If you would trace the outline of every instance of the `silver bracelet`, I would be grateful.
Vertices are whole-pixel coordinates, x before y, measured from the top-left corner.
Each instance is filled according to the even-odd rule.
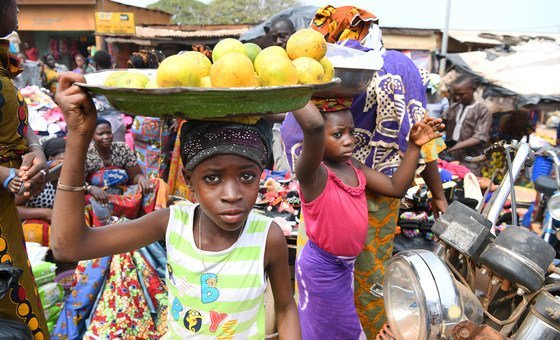
[[[40,148],[41,150],[42,151],[43,151],[43,147],[38,143],[31,143],[28,145],[28,149],[29,149],[34,146]]]

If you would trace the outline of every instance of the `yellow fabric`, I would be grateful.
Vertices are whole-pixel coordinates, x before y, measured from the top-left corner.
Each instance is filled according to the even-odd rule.
[[[51,93],[55,93],[56,92],[57,82],[57,72],[46,65],[44,67],[44,71],[46,78],[46,87]]]
[[[355,263],[354,280],[354,296],[358,314],[360,321],[368,339],[373,339],[385,322],[385,314],[383,303],[383,299],[377,299],[370,293],[370,289],[373,284],[378,283],[382,284],[383,277],[385,270],[384,262],[388,260],[392,255],[395,230],[397,224],[400,199],[381,196],[376,194],[367,193],[368,207],[369,225],[366,243],[364,249],[359,255]]]
[[[421,155],[424,160],[427,163],[435,161],[439,158],[439,154],[446,149],[446,145],[442,138],[438,138],[429,142],[422,146],[421,151]]]
[[[169,187],[169,191],[170,195],[176,196],[192,201],[194,197],[192,197],[191,193],[184,178],[183,173],[183,169],[184,167],[181,159],[180,140],[180,135],[178,134],[174,145],[173,152],[171,158],[169,175],[168,179]],[[181,131],[182,124],[186,122],[183,120],[179,123],[177,131]]]
[[[0,63],[3,68],[8,72],[8,78],[13,78],[23,71],[18,58],[13,54],[9,52],[9,47],[10,43],[9,40],[4,39],[0,39]]]
[[[27,118],[27,106],[22,96],[17,90],[9,78],[5,76],[7,72],[0,66],[0,158],[0,162],[18,161],[27,150],[27,142],[24,136],[28,127]]]
[[[22,224],[25,242],[35,242],[40,244],[43,246],[49,246],[48,241],[50,238],[50,227],[45,221],[45,224],[39,222],[35,220],[25,221]],[[45,235],[45,228],[47,231],[47,235]],[[47,226],[47,228],[44,227]]]
[[[327,42],[332,43],[349,39],[362,41],[368,33],[370,25],[377,22],[377,18],[374,14],[358,8],[350,6],[344,6],[336,8],[330,5],[318,9],[310,27],[324,35]]]

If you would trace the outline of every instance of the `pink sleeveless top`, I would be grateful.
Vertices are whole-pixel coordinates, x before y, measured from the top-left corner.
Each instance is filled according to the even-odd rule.
[[[366,240],[368,224],[368,215],[365,191],[366,180],[363,172],[352,165],[350,160],[349,165],[353,168],[358,178],[359,183],[357,187],[352,187],[346,184],[333,172],[323,164],[327,170],[328,174],[326,185],[322,193],[314,200],[310,202],[305,201],[300,191],[305,226],[308,237],[322,249],[337,256],[357,256],[362,250]]]

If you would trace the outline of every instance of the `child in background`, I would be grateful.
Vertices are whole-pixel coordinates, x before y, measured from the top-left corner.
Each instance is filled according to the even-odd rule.
[[[321,112],[311,101],[303,108],[292,113],[303,130],[303,149],[295,167],[295,172],[300,184],[300,197],[309,240],[296,261],[296,278],[300,292],[298,307],[303,339],[366,339],[359,321],[353,297],[353,268],[355,259],[364,247],[368,225],[368,211],[365,193],[366,188],[376,193],[392,197],[403,197],[413,180],[421,146],[433,139],[441,136],[438,130],[444,129],[440,119],[425,118],[411,128],[409,144],[401,165],[391,178],[366,166],[351,157],[356,143],[354,123],[351,112],[341,105],[322,105],[332,112]]]
[[[199,203],[192,206],[175,206],[153,212],[139,219],[97,228],[86,228],[83,216],[85,155],[96,124],[96,112],[90,97],[73,83],[83,81],[83,76],[73,73],[61,75],[57,101],[64,113],[68,128],[66,153],[74,156],[66,160],[58,186],[54,209],[51,247],[56,258],[63,261],[93,258],[130,251],[162,239],[166,239],[168,267],[166,282],[169,290],[168,338],[209,337],[231,337],[243,339],[264,339],[264,295],[267,277],[271,280],[280,339],[301,339],[296,307],[292,295],[286,242],[280,228],[270,219],[252,212],[258,194],[260,175],[271,153],[269,143],[261,126],[229,123],[190,121],[183,125],[181,133],[181,148],[187,182]]]

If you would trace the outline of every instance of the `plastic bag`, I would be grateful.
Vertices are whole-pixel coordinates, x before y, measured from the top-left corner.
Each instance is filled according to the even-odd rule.
[[[383,60],[382,53],[377,51],[372,50],[366,51],[367,48],[358,49],[350,47],[351,46],[360,44],[355,40],[348,40],[348,45],[332,44],[328,42],[327,52],[326,56],[330,60],[334,67],[361,69],[379,70],[383,65]],[[341,43],[345,44],[345,42]]]
[[[9,289],[9,288],[14,287],[17,285],[20,278],[23,272],[21,269],[5,264],[0,264],[0,299],[2,299]]]
[[[15,340],[28,339],[33,339],[33,335],[29,329],[26,325],[20,322],[9,320],[7,320],[0,318],[0,339],[11,339]]]
[[[35,278],[36,284],[39,286],[49,282],[53,282],[55,277],[56,266],[54,263],[41,261],[32,265],[32,271]]]
[[[47,308],[54,305],[59,302],[64,298],[64,291],[63,287],[59,284],[54,282],[51,282],[44,285],[38,287],[38,291],[41,302],[44,308]]]

